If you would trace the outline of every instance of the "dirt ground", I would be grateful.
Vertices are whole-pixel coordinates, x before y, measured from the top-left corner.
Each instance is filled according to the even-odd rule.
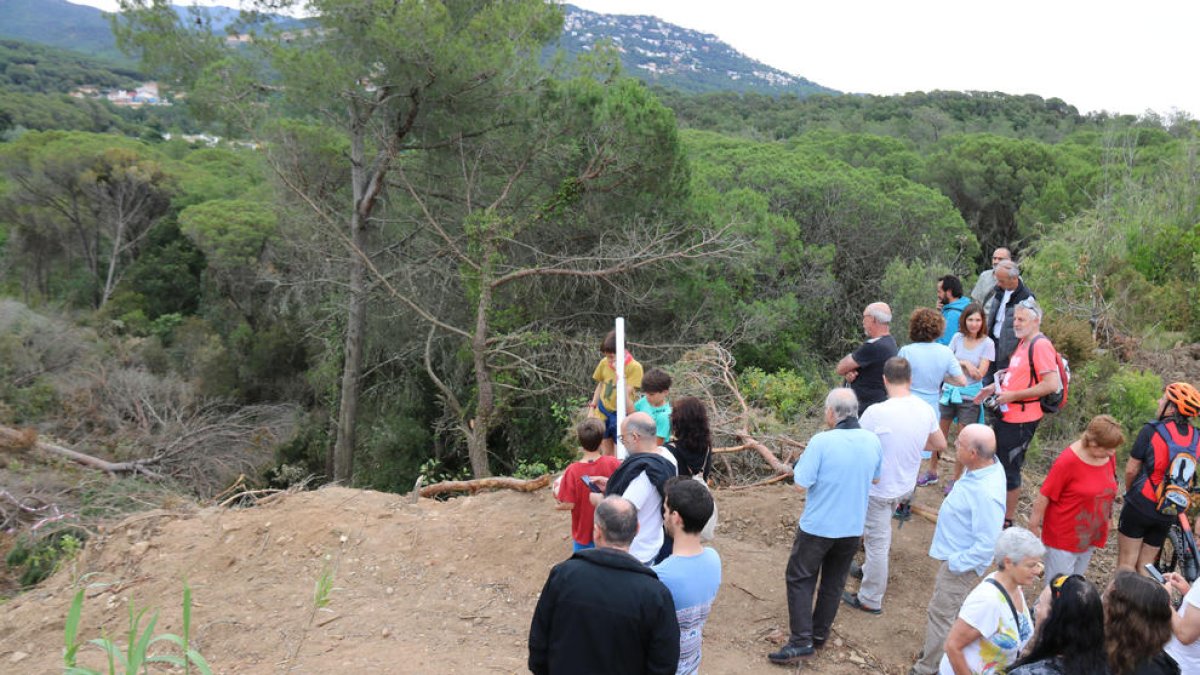
[[[124,643],[130,603],[162,611],[156,631],[180,632],[183,580],[193,588],[193,642],[218,673],[440,673],[525,672],[529,621],[548,570],[570,553],[568,512],[554,510],[548,489],[532,493],[496,492],[439,501],[361,490],[329,488],[285,495],[250,509],[192,508],[141,513],[112,526],[88,544],[83,554],[40,586],[9,601],[0,613],[0,671],[11,673],[60,673],[64,621],[77,583],[88,587],[80,634],[84,639],[106,635]],[[723,583],[704,634],[704,673],[777,673],[797,670],[775,666],[764,658],[788,635],[783,573],[803,499],[790,485],[780,483],[739,491],[716,491],[722,521],[715,544],[724,562]],[[799,669],[825,673],[905,673],[922,643],[926,607],[936,566],[926,555],[933,531],[932,523],[916,516],[896,532],[884,615],[874,617],[843,606],[836,621],[833,644]],[[334,585],[327,608],[314,609],[314,587],[324,570],[332,570]],[[923,487],[916,502],[937,509],[942,490]],[[100,650],[90,646],[81,649],[81,664],[103,666]]]

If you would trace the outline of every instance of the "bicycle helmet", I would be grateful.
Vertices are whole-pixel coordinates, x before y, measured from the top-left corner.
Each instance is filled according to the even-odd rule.
[[[1182,382],[1176,382],[1166,386],[1165,397],[1173,404],[1181,416],[1189,418],[1200,415],[1200,392],[1190,384]]]

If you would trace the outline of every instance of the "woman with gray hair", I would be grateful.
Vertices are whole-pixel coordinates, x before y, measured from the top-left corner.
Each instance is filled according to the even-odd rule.
[[[1001,533],[995,544],[994,557],[998,567],[997,571],[987,576],[966,598],[945,643],[945,654],[940,665],[940,675],[969,675],[973,673],[1002,673],[1016,660],[1021,650],[1033,635],[1033,621],[1024,598],[1023,588],[1034,583],[1043,568],[1042,558],[1046,549],[1039,538],[1025,528],[1011,527]]]

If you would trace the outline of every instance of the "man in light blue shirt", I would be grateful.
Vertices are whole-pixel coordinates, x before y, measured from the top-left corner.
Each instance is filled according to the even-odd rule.
[[[786,576],[790,629],[790,639],[783,648],[768,655],[770,662],[783,665],[796,664],[823,646],[829,635],[852,559],[857,550],[864,528],[870,486],[881,477],[882,448],[877,435],[860,428],[857,417],[858,402],[851,388],[838,388],[830,392],[825,401],[825,421],[830,430],[814,435],[793,469],[796,488],[806,492],[806,500],[787,567]],[[813,604],[814,590],[817,596],[815,608]]]
[[[926,636],[923,650],[911,673],[918,675],[933,675],[939,671],[945,641],[964,599],[981,580],[992,561],[995,544],[1003,526],[1006,494],[1004,469],[995,458],[996,438],[991,428],[980,424],[970,424],[961,430],[955,445],[957,457],[966,470],[962,478],[956,482],[941,506],[929,555],[942,562],[936,577],[933,595],[928,606]]]

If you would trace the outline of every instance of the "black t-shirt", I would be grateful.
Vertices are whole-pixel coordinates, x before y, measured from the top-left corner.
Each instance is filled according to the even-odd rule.
[[[1143,487],[1149,474],[1154,470],[1155,451],[1154,447],[1158,424],[1152,422],[1143,425],[1131,448],[1130,457],[1143,463],[1142,468],[1135,478],[1133,485],[1127,486],[1125,501],[1145,516],[1167,522],[1172,522],[1176,521],[1176,516],[1166,516],[1158,512],[1154,501],[1142,494]],[[1177,423],[1167,422],[1173,424],[1180,435],[1188,434],[1188,427]]]
[[[860,415],[869,405],[886,400],[887,394],[883,381],[883,368],[886,361],[898,353],[898,348],[893,337],[889,334],[863,344],[851,356],[859,367],[857,377],[851,384],[851,388],[858,398]]]

